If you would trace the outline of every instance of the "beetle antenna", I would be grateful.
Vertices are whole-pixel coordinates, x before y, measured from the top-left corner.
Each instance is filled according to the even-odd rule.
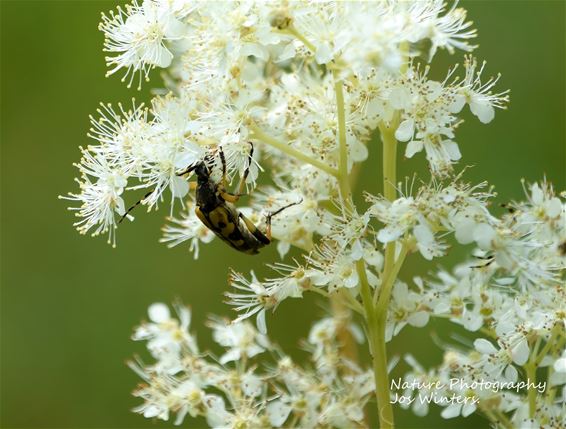
[[[154,189],[145,194],[143,198],[142,198],[129,208],[128,209],[118,222],[119,225],[129,214],[132,210],[136,208],[139,204],[153,193],[156,189]]]
[[[196,162],[180,173],[175,174],[178,176],[183,176],[191,172],[196,169],[197,165],[198,167],[199,162]]]
[[[280,213],[290,207],[301,204],[303,202],[303,198],[302,197],[299,201],[292,203],[289,204],[279,209],[274,212],[268,214],[267,217],[270,218]]]
[[[280,213],[286,209],[292,206],[300,204],[304,201],[303,200],[302,197],[299,201],[289,204],[279,209],[272,213],[267,214],[266,219],[266,235],[270,241],[271,238],[271,223],[272,217]]]

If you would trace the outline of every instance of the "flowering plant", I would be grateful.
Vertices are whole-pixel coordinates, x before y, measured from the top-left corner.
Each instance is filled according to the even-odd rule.
[[[497,217],[488,210],[494,193],[487,183],[468,184],[457,166],[462,154],[455,137],[462,111],[468,108],[481,123],[489,123],[508,101],[507,91],[494,91],[498,78],[484,78],[485,65],[470,55],[476,34],[463,9],[439,0],[356,2],[190,2],[186,0],[138,0],[101,18],[110,73],[121,72],[129,85],[148,80],[154,69],[161,69],[165,87],[147,107],[133,103],[131,107],[102,105],[93,121],[90,135],[97,143],[81,151],[79,192],[63,197],[76,203],[77,228],[81,233],[106,234],[115,246],[118,221],[133,218],[124,201],[124,191],[147,190],[140,203],[150,210],[168,200],[172,216],[162,238],[171,247],[187,242],[196,260],[200,245],[218,237],[231,242],[224,228],[215,229],[201,201],[190,192],[194,166],[206,165],[208,184],[218,191],[224,182],[240,181],[252,202],[236,210],[223,192],[216,203],[238,215],[228,226],[258,239],[255,228],[276,239],[281,262],[272,263],[273,275],[266,279],[232,270],[227,302],[239,312],[235,320],[211,319],[214,340],[226,350],[220,357],[201,351],[189,330],[190,310],[176,302],[176,319],[165,304],[152,304],[148,321],[135,330],[134,340],[145,340],[155,363],[130,363],[145,383],[134,393],[145,401],[136,410],[149,418],[169,419],[172,412],[178,425],[188,416],[203,416],[211,427],[367,427],[375,415],[383,429],[394,427],[394,402],[424,416],[431,401],[441,406],[444,419],[480,413],[495,427],[562,427],[566,412],[566,295],[564,269],[566,258],[566,204],[547,181],[523,185],[527,201],[507,203],[507,213]],[[386,344],[407,325],[423,328],[434,318],[444,318],[478,336],[470,348],[447,346],[443,363],[427,370],[411,355],[403,357],[412,369],[400,380],[388,379],[396,360],[387,358]],[[311,365],[295,364],[267,335],[267,314],[288,298],[299,298],[311,291],[330,301],[334,313],[314,324],[304,346],[312,355]],[[402,280],[402,267],[409,255],[431,260],[443,257],[454,244],[475,246],[468,258],[449,272]],[[383,151],[382,194],[365,193],[365,202],[353,201],[352,189],[370,149]],[[398,151],[409,157],[425,155],[431,177],[399,183],[396,171]],[[467,52],[462,66],[449,69],[441,82],[429,78],[429,68],[438,50]],[[372,368],[357,361],[355,349],[367,339]],[[431,393],[429,401],[403,401],[415,387]],[[304,252],[303,259],[285,259],[292,246]],[[198,176],[197,193],[206,191]],[[377,412],[366,405],[375,400]],[[176,205],[183,210],[173,217]],[[380,143],[371,137],[378,131]]]

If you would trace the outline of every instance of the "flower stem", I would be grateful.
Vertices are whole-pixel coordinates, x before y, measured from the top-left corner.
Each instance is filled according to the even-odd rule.
[[[297,38],[299,40],[313,53],[315,53],[316,49],[314,45],[310,42],[292,25],[291,25],[285,30],[290,34],[291,34]]]
[[[499,409],[498,408],[495,412],[498,418],[498,422],[502,424],[506,429],[515,429],[514,425],[512,423],[504,413],[504,412]]]
[[[285,143],[280,141],[273,137],[268,135],[255,125],[251,125],[249,129],[253,132],[252,137],[258,139],[288,155],[318,168],[335,177],[339,177],[339,171],[318,159],[313,158],[298,150]]]
[[[397,116],[388,127],[384,124],[379,125],[383,147],[383,195],[387,200],[392,201],[396,199],[396,163],[397,143],[394,134],[398,120]],[[386,245],[384,266],[383,273],[383,278],[387,279],[390,275],[394,263],[395,255],[395,242],[391,242]]]
[[[378,300],[376,307],[377,314],[387,316],[387,310],[392,290],[394,283],[403,264],[406,256],[410,247],[408,243],[404,242],[401,249],[400,253],[391,270],[388,276],[384,279],[380,288]]]
[[[383,144],[383,188],[384,196],[387,200],[392,201],[396,199],[396,163],[397,141],[394,134],[399,120],[400,119],[394,118],[389,126],[382,124],[379,127]]]
[[[334,74],[335,83],[334,87],[335,91],[338,123],[337,136],[338,134],[339,155],[338,178],[340,190],[340,195],[345,207],[349,212],[352,208],[350,182],[348,171],[348,151],[346,137],[346,127],[345,110],[343,88],[343,81]],[[331,302],[334,316],[341,328],[338,332],[343,344],[343,355],[353,361],[357,361],[357,349],[355,341],[349,329],[351,318],[351,312],[345,302],[347,298],[345,294],[349,294],[349,290],[337,295]]]
[[[529,418],[534,418],[535,413],[536,409],[536,389],[529,387],[528,392],[529,414]],[[533,363],[534,362],[529,362],[525,367],[529,383],[533,383],[536,384],[536,368]]]
[[[368,281],[363,259],[359,259],[356,263],[357,272],[360,279],[360,292],[366,315],[366,319],[368,330],[368,338],[370,345],[370,349],[372,356],[375,385],[375,391],[380,425],[380,429],[392,429],[394,426],[394,419],[392,406],[390,402],[389,384],[384,332],[385,332],[384,326],[380,325],[373,303],[372,295]]]
[[[337,325],[336,335],[340,346],[340,351],[342,356],[352,362],[358,362],[358,353],[356,341],[351,332],[350,327],[352,320],[352,314],[345,295],[349,291],[342,291],[338,290],[335,294],[331,295],[330,300],[333,317]]]
[[[559,325],[554,325],[556,326],[552,329],[550,338],[547,341],[545,345],[542,349],[536,356],[533,362],[534,367],[538,367],[544,358],[555,344],[555,341],[559,333]]]
[[[345,110],[343,88],[343,83],[342,79],[338,79],[336,73],[334,73],[337,110],[338,128],[339,152],[339,179],[341,196],[345,203],[346,207],[350,206],[350,187],[348,171],[348,150],[346,138],[346,129]]]
[[[390,402],[390,388],[387,370],[387,356],[385,336],[388,306],[392,288],[408,250],[408,246],[404,244],[399,258],[395,262],[395,243],[391,242],[386,245],[384,268],[381,277],[382,283],[377,304],[374,308],[374,300],[368,286],[364,287],[363,284],[367,282],[365,267],[360,268],[358,263],[358,271],[362,284],[362,299],[365,307],[373,359],[373,363],[376,386],[376,395],[381,429],[394,429],[394,418],[393,409]],[[388,127],[383,124],[379,127],[383,144],[383,172],[384,196],[392,202],[396,197],[396,141],[394,133],[398,119],[397,116]]]

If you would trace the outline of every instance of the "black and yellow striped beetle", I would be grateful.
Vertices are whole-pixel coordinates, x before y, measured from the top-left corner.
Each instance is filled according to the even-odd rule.
[[[248,155],[248,164],[240,181],[238,193],[234,194],[227,191],[226,162],[221,146],[218,150],[222,166],[222,178],[220,184],[211,179],[211,169],[208,164],[207,158],[191,166],[178,175],[182,176],[194,171],[197,177],[195,213],[202,223],[231,247],[246,254],[257,254],[261,248],[271,243],[271,218],[287,208],[302,202],[301,201],[289,204],[266,216],[266,232],[264,233],[257,228],[254,223],[238,210],[234,204],[242,195],[253,157],[253,145],[250,141],[250,151]]]
[[[209,154],[202,160],[192,165],[177,176],[184,176],[193,172],[197,175],[196,194],[196,204],[195,213],[203,224],[231,247],[241,252],[252,255],[259,253],[260,249],[271,243],[271,218],[292,206],[300,204],[302,200],[287,205],[266,215],[266,232],[264,233],[257,228],[255,224],[242,213],[234,205],[242,195],[253,157],[253,145],[250,141],[250,151],[248,155],[249,161],[242,177],[236,194],[227,191],[226,162],[221,146],[218,150],[222,166],[222,178],[219,184],[211,178],[212,170],[210,164],[214,165],[214,154]],[[137,204],[130,208],[122,218],[123,219]]]

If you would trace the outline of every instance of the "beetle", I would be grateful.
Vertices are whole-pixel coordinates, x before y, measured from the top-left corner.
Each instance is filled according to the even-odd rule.
[[[218,150],[222,166],[222,178],[220,182],[214,181],[211,177],[213,160],[213,154],[206,155],[203,160],[192,165],[177,175],[185,176],[193,172],[197,176],[196,191],[196,202],[195,213],[201,222],[232,248],[243,253],[252,255],[258,254],[260,249],[271,243],[271,218],[292,206],[300,204],[303,200],[289,204],[266,215],[266,229],[265,233],[259,230],[254,223],[238,210],[235,204],[242,195],[253,157],[254,146],[250,141],[250,151],[248,155],[249,161],[239,185],[237,194],[231,193],[227,191],[226,159],[220,146]],[[120,222],[127,216],[129,212],[139,204],[141,199],[123,215]]]

